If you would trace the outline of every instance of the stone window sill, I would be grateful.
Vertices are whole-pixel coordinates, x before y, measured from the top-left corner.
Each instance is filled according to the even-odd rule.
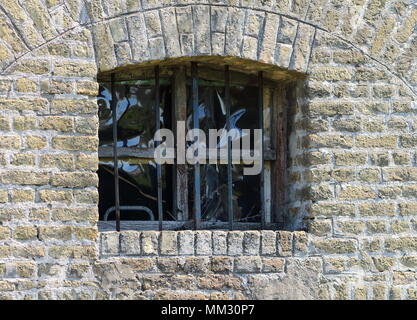
[[[118,232],[114,231],[100,232],[100,258],[121,257],[125,256],[130,257],[135,256],[140,257],[163,256],[268,256],[274,256],[281,257],[292,256],[297,253],[302,253],[307,251],[307,246],[308,240],[307,233],[303,231],[293,231],[295,232],[266,230],[260,231],[237,231],[203,230],[199,231],[187,230],[182,231],[126,231]]]

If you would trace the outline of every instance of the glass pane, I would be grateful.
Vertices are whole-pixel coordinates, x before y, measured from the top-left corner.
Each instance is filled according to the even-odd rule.
[[[234,217],[235,221],[244,222],[261,222],[260,209],[261,209],[260,198],[260,175],[243,175],[243,170],[245,166],[241,164],[239,165],[233,165],[233,196],[237,203],[237,206],[234,202]]]
[[[207,164],[200,166],[201,184],[201,221],[228,221],[227,210],[227,164]],[[243,175],[243,164],[232,164],[233,200],[233,214],[235,222],[260,222],[260,177]],[[206,134],[208,146],[209,129],[226,129],[226,116],[224,83],[220,82],[199,79],[199,105],[198,110],[200,127]],[[235,135],[232,139],[241,139],[243,135],[242,129],[259,129],[258,87],[238,85],[231,83],[230,89],[231,107],[231,128],[239,131],[240,135]],[[192,117],[191,86],[188,85],[188,115],[187,124],[188,130],[192,128]],[[194,177],[193,172],[193,167],[189,167],[189,189],[193,190]],[[219,147],[228,142],[226,138],[220,138],[217,145]],[[191,201],[189,212],[193,212],[193,201]]]
[[[202,221],[216,222],[215,221],[228,222],[227,209],[227,165],[214,165],[208,164],[200,166],[201,184],[201,217]],[[232,179],[233,197],[232,195],[234,221],[239,222],[260,222],[260,175],[253,176],[243,175],[244,164],[232,164]],[[193,167],[189,167],[189,190],[193,190],[194,176]],[[194,199],[191,200],[189,210],[193,213]],[[189,197],[193,197],[192,191]]]
[[[224,83],[205,80],[199,80],[199,104],[198,111],[200,123],[200,127],[206,134],[208,139],[208,129],[226,129],[226,111],[225,102]],[[240,139],[242,135],[241,129],[259,129],[258,88],[253,86],[243,86],[231,84],[230,89],[231,111],[231,128],[240,130],[241,134],[234,139]],[[188,111],[187,126],[190,130],[193,124],[192,121],[191,86],[188,86]]]
[[[121,220],[158,220],[157,193],[156,166],[154,162],[149,160],[135,159],[119,159],[119,183],[121,215]],[[115,210],[107,211],[115,205],[114,194],[114,162],[109,159],[100,159],[98,174],[99,176],[99,214],[100,220],[106,220],[106,211],[108,214],[107,220],[115,220]],[[167,183],[167,179],[172,173],[172,166],[162,166],[163,211],[163,216],[164,220],[173,220],[172,213],[172,183]]]
[[[152,148],[154,143],[153,139],[156,127],[155,118],[155,94],[154,81],[147,81],[142,80],[134,82],[115,83],[115,94],[117,98],[116,112],[118,136],[118,147]],[[113,120],[112,116],[110,83],[107,83],[100,86],[98,99],[99,111],[99,132],[100,146],[111,146],[113,143],[112,126]],[[160,89],[160,101],[161,127],[170,127],[170,117],[164,110],[170,109],[171,99],[171,89],[168,80],[162,78]]]

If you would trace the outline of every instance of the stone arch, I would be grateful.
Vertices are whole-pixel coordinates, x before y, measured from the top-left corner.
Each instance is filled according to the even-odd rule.
[[[415,55],[417,42],[414,30],[417,20],[416,4],[409,0],[382,1],[374,0],[368,2],[357,0],[340,2],[329,0],[240,0],[197,1],[185,0],[106,1],[98,0],[80,1],[76,0],[48,1],[45,6],[40,0],[31,0],[21,4],[4,1],[0,6],[3,34],[0,46],[3,74],[7,74],[15,63],[33,51],[38,52],[80,28],[93,33],[93,38],[88,41],[90,46],[94,45],[99,71],[105,71],[120,65],[180,56],[223,55],[252,59],[294,70],[306,72],[316,33],[328,33],[364,54],[399,78],[415,93],[417,82],[417,69],[403,67],[407,65],[416,65]]]
[[[94,39],[96,56],[99,70],[104,71],[123,65],[188,56],[222,56],[246,59],[274,65],[284,69],[306,72],[316,30],[314,26],[281,16],[260,11],[230,7],[213,7],[205,5],[196,5],[176,8],[172,7],[160,8],[114,18],[93,24],[91,28]],[[111,32],[117,28],[119,33]]]

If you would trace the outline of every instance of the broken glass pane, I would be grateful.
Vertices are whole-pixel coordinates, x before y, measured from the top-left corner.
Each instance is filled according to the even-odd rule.
[[[215,221],[228,222],[227,207],[227,165],[221,165],[207,164],[200,166],[201,184],[201,217],[202,221],[216,222]],[[232,164],[232,187],[233,193],[232,197],[234,222],[260,222],[260,177],[259,175],[249,176],[251,175],[243,175],[244,164]],[[189,167],[189,190],[193,189],[193,167]],[[194,200],[191,200],[189,209],[192,213]],[[189,194],[192,197],[193,192]]]
[[[118,163],[119,171],[119,185],[121,220],[158,220],[157,192],[156,169],[156,165],[152,160],[137,159],[132,158],[128,159],[119,159]],[[112,159],[100,159],[98,172],[99,178],[99,214],[100,220],[115,220],[115,215],[114,206],[115,202],[114,195],[114,163]],[[171,196],[172,192],[171,183],[167,183],[167,179],[172,170],[172,166],[162,166],[163,213],[165,220],[173,220],[171,206],[172,208],[172,200]]]
[[[206,134],[208,139],[208,129],[226,129],[226,112],[224,87],[224,83],[199,79],[199,99],[198,114],[200,122],[200,127]],[[231,84],[230,89],[231,113],[230,117],[231,121],[231,129],[236,129],[241,133],[233,139],[239,139],[243,137],[242,129],[259,129],[258,89],[257,87],[235,85]],[[191,88],[189,85],[188,90],[188,107],[187,128],[191,129],[193,124],[192,119]],[[220,140],[225,143],[226,141]]]
[[[201,221],[220,221],[224,222],[228,221],[227,210],[227,164],[208,164],[200,166],[201,184]],[[232,168],[232,184],[233,193],[232,200],[234,221],[241,222],[260,222],[260,176],[243,176],[243,164],[233,163]],[[226,129],[226,112],[224,83],[220,82],[199,79],[199,103],[198,108],[199,126],[205,133],[208,147],[209,129]],[[258,87],[237,85],[231,83],[230,90],[231,112],[230,111],[231,129],[237,129],[238,133],[233,135],[232,140],[240,140],[244,135],[241,129],[259,129]],[[189,130],[193,127],[192,118],[191,87],[188,86],[188,111],[187,126]],[[224,147],[227,143],[227,136],[222,136],[218,139],[217,147]],[[194,168],[189,167],[189,178],[190,190],[192,190],[194,181],[193,176]],[[189,205],[192,213],[193,205]]]

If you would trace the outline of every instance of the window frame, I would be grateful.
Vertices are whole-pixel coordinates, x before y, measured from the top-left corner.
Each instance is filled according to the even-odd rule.
[[[270,148],[264,149],[264,139],[262,139],[261,170],[260,176],[261,186],[260,196],[261,212],[261,222],[238,222],[233,219],[231,164],[231,140],[228,141],[228,148],[227,174],[228,178],[227,189],[227,222],[215,222],[201,221],[200,163],[194,164],[194,186],[193,193],[200,201],[194,201],[194,214],[188,214],[188,187],[187,164],[178,164],[174,160],[173,177],[173,214],[178,217],[178,208],[182,213],[182,221],[171,221],[163,220],[162,200],[161,165],[157,163],[158,221],[123,221],[120,216],[119,177],[118,160],[125,157],[143,159],[154,159],[154,151],[158,144],[151,148],[117,147],[117,126],[116,111],[117,103],[115,93],[115,72],[110,74],[112,100],[111,105],[113,121],[113,147],[99,147],[98,158],[113,158],[114,164],[114,178],[115,192],[116,230],[121,231],[121,220],[127,226],[122,229],[156,230],[201,229],[221,229],[236,230],[259,229],[276,229],[281,224],[273,220],[273,213],[284,216],[283,212],[285,204],[285,189],[287,154],[287,118],[286,91],[275,82],[276,87],[271,91],[270,104]],[[174,73],[171,77],[171,81],[173,100],[172,124],[175,140],[175,149],[177,149],[176,124],[179,120],[187,121],[187,66],[181,65],[174,69]],[[199,68],[197,62],[191,62],[192,102],[193,128],[198,128],[199,122],[197,116],[198,100],[198,74]],[[258,91],[259,126],[264,130],[264,112],[265,106],[264,71],[257,71]],[[155,81],[155,111],[156,130],[160,129],[160,96],[160,81],[160,66],[156,65],[153,70]],[[224,65],[225,100],[227,129],[230,129],[230,65]],[[114,229],[114,221],[99,221],[99,226],[102,231]],[[265,172],[268,176],[265,182]],[[189,219],[192,215],[195,219]]]

